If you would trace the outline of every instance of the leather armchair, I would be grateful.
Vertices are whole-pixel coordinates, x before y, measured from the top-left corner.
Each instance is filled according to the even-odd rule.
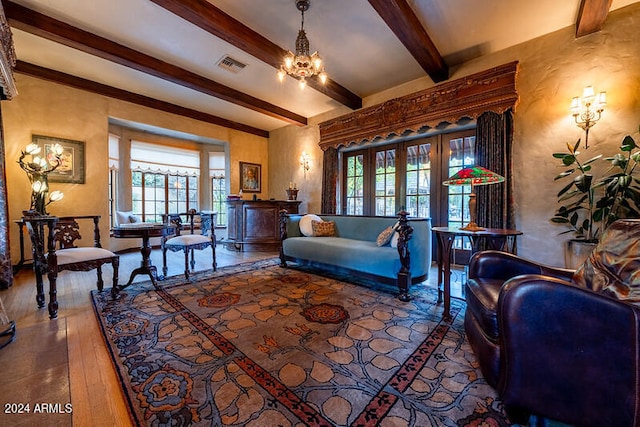
[[[525,274],[532,274],[555,278],[569,282],[574,274],[573,270],[563,269],[544,266],[509,253],[491,250],[476,253],[471,257],[468,273],[469,279],[465,285],[465,296],[467,303],[464,324],[468,340],[478,360],[483,376],[492,387],[497,387],[500,367],[500,339],[498,326],[497,309],[499,294],[505,282],[514,277]]]
[[[465,330],[487,382],[496,388],[512,422],[525,423],[531,414],[578,426],[640,426],[640,307],[629,302],[637,302],[640,285],[640,220],[621,220],[611,225],[590,257],[577,272],[544,266],[509,254],[492,251],[481,252],[472,257],[466,286],[467,310],[465,317]]]

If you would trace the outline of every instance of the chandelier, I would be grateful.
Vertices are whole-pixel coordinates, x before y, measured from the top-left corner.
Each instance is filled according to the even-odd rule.
[[[288,74],[299,79],[300,89],[304,89],[306,85],[306,78],[317,75],[323,85],[327,80],[327,75],[324,70],[324,65],[317,51],[310,55],[309,52],[309,41],[304,30],[304,12],[308,10],[310,6],[310,0],[296,0],[296,8],[301,11],[302,20],[301,25],[296,41],[295,53],[288,51],[277,74],[282,83],[283,79]]]

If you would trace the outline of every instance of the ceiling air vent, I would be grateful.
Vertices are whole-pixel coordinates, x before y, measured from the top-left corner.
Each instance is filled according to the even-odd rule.
[[[227,55],[219,61],[217,65],[222,68],[234,73],[238,73],[243,70],[247,65]]]

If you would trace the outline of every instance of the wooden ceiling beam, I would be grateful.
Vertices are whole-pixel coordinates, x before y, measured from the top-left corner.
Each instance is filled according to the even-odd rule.
[[[600,31],[605,21],[611,6],[613,0],[582,0],[578,13],[576,24],[576,37],[578,38],[595,32]]]
[[[9,1],[3,1],[5,14],[11,26],[30,33],[119,64],[226,101],[286,122],[297,125],[306,125],[308,121],[305,117],[216,82],[176,66],[91,33],[54,19],[25,7]]]
[[[151,0],[152,2],[217,37],[227,42],[279,70],[284,56],[287,51],[227,14],[206,0]],[[356,110],[362,107],[362,98],[329,78],[324,86],[316,77],[307,80],[309,86],[344,105]]]
[[[406,0],[368,0],[371,5],[385,22],[420,65],[427,73],[435,83],[449,79],[449,69],[442,56],[424,28],[419,19]]]
[[[90,92],[166,112],[186,117],[267,138],[270,136],[268,131],[195,110],[127,91],[86,79],[18,60],[15,68],[15,72]]]

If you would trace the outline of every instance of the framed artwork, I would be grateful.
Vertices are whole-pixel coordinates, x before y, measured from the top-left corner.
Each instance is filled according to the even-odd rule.
[[[49,159],[52,155],[52,147],[56,144],[61,144],[63,151],[61,157],[62,164],[54,171],[49,174],[48,178],[50,182],[73,183],[85,184],[85,163],[84,142],[52,137],[37,135],[32,135],[32,142],[40,146],[42,155]]]
[[[261,193],[261,165],[252,163],[240,162],[240,188],[243,192],[252,193]]]

